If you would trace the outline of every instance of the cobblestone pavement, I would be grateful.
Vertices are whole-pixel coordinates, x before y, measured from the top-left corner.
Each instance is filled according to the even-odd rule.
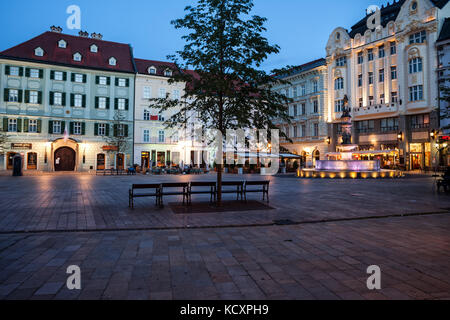
[[[45,231],[124,230],[195,227],[238,226],[269,225],[275,220],[291,220],[295,222],[347,219],[415,213],[447,212],[450,207],[450,196],[435,193],[433,179],[429,177],[419,177],[397,180],[303,180],[290,176],[281,176],[271,177],[270,205],[277,210],[238,212],[187,214],[174,214],[168,206],[163,209],[155,208],[153,199],[137,199],[135,210],[128,209],[128,190],[132,183],[149,183],[167,181],[215,180],[215,175],[189,176],[136,176],[108,177],[84,175],[46,175],[16,178],[10,177],[0,177],[0,233],[10,232]],[[261,180],[259,176],[245,176],[227,175],[226,180],[246,179]],[[209,196],[192,197],[194,201],[209,201]],[[252,194],[249,199],[260,200],[260,195]],[[180,199],[170,198],[166,202],[180,201]],[[225,195],[225,199],[234,199],[232,195]]]
[[[360,220],[285,226],[139,231],[78,232],[0,235],[0,299],[248,299],[450,299],[450,214]],[[81,290],[69,291],[66,287],[66,270],[69,265],[78,265],[81,269]],[[366,268],[371,265],[378,265],[381,269],[381,291],[368,291]]]

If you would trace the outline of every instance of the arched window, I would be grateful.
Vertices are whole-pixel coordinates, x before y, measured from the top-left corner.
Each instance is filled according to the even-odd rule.
[[[343,90],[344,88],[344,79],[342,77],[338,77],[340,78],[335,79],[335,90]]]
[[[172,75],[172,71],[170,69],[166,69],[164,75],[167,77],[171,77]]]
[[[151,66],[153,67],[151,67],[148,69],[148,73],[153,75],[156,74],[156,70],[157,71],[155,67]]]
[[[420,72],[422,72],[423,68],[423,65],[422,58],[418,57],[419,58],[414,58],[410,60],[409,61],[409,72],[410,74]]]

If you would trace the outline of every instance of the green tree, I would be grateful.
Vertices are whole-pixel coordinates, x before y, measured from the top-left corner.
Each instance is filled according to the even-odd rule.
[[[113,147],[112,149],[107,151],[110,154],[116,155],[119,154],[125,154],[129,149],[130,143],[129,132],[129,127],[126,121],[126,115],[123,111],[116,110],[114,116],[112,123],[112,133],[107,134],[103,137],[109,146]]]
[[[182,37],[186,42],[184,49],[169,57],[180,69],[174,73],[170,83],[178,82],[187,83],[184,96],[179,101],[168,96],[161,99],[152,99],[153,106],[163,111],[181,106],[181,110],[165,121],[168,127],[175,127],[187,122],[194,115],[202,128],[219,130],[225,139],[227,130],[251,128],[264,129],[277,129],[272,120],[279,119],[290,122],[287,106],[289,99],[273,90],[273,87],[285,81],[272,75],[286,73],[287,69],[274,70],[270,75],[260,68],[270,54],[276,54],[280,51],[278,45],[271,45],[264,36],[266,18],[250,14],[253,7],[253,0],[199,0],[195,6],[189,6],[185,8],[186,13],[185,17],[171,22],[176,29],[184,29],[187,33]],[[217,164],[218,204],[221,205],[222,193],[222,164]],[[187,73],[183,70],[195,70]]]
[[[4,154],[5,148],[6,143],[9,141],[9,136],[5,133],[4,132],[0,132],[0,154]]]
[[[445,109],[441,109],[440,112],[440,116],[441,120],[446,120],[450,119],[450,107],[449,109],[450,103],[450,87],[441,87],[440,89],[441,95],[440,100],[443,101],[447,102],[447,105]],[[445,130],[450,129],[450,126],[448,125],[445,126],[440,128],[441,130]]]

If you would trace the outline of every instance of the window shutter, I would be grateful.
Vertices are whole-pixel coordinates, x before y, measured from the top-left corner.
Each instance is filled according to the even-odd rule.
[[[107,77],[107,85],[109,86],[111,83],[111,78],[109,77]]]
[[[71,82],[75,82],[75,74],[73,73],[71,73]]]
[[[42,120],[38,119],[40,120],[37,120],[37,133],[41,133],[42,124]]]
[[[19,90],[18,93],[18,102],[21,102],[19,103],[23,102],[23,90]]]
[[[87,81],[87,75],[83,75],[83,83],[86,83]]]
[[[99,97],[95,97],[95,108],[98,109],[99,107]]]
[[[96,75],[96,80],[95,81],[96,85],[99,85],[99,78],[101,77],[97,76]]]
[[[22,119],[17,119],[17,132],[22,132]]]
[[[55,79],[55,71],[51,70],[50,75],[50,79],[53,80]]]
[[[74,101],[75,97],[74,94],[70,94],[70,106],[73,107],[74,107]]]
[[[128,132],[129,126],[128,125],[124,125],[124,131],[125,137],[128,137]]]
[[[5,69],[5,75],[10,75],[10,66],[6,66]]]
[[[118,86],[119,82],[119,79],[117,78],[115,78],[115,86]]]
[[[29,132],[29,119],[25,118],[23,124],[23,132]]]
[[[110,98],[108,98],[110,97],[106,98],[106,109],[110,109]]]
[[[125,110],[129,110],[129,99],[125,99]]]
[[[50,100],[50,105],[54,105],[54,92],[50,92],[49,98]]]
[[[62,106],[66,106],[66,93],[62,93]]]
[[[67,72],[63,72],[63,81],[67,81]]]
[[[82,107],[85,108],[86,108],[86,95],[83,95],[82,98]]]
[[[42,93],[40,90],[38,93],[38,104],[42,104]]]
[[[110,129],[110,125],[109,124],[105,124],[107,125],[104,127],[106,127],[105,134],[107,136],[109,136]]]
[[[98,127],[99,127],[98,123],[95,123],[94,126],[94,135],[97,136],[98,136]]]
[[[66,122],[65,121],[61,121],[61,134],[63,134],[66,128]]]
[[[130,81],[129,79],[126,79],[126,87],[129,87]]]
[[[49,122],[48,132],[49,134],[53,134],[53,121],[49,120],[48,124]]]
[[[9,100],[9,89],[4,89],[4,102],[8,102]]]
[[[30,76],[30,70],[31,69],[27,68],[25,70],[25,75],[28,79]]]
[[[118,110],[118,98],[115,98],[114,107],[115,110]]]
[[[23,67],[20,67],[19,70],[19,76],[22,77],[23,75]]]
[[[70,127],[69,125],[70,132],[69,132],[72,136],[74,132],[74,123],[72,122],[70,122]]]
[[[117,137],[118,135],[118,129],[117,124],[114,124],[113,127],[113,131],[114,137]]]
[[[86,125],[83,121],[82,126],[82,135],[85,135],[86,127]]]
[[[3,118],[3,130],[4,132],[8,132],[8,118]]]
[[[30,93],[29,90],[25,90],[25,103],[29,103],[30,102],[29,95],[30,97]]]
[[[42,79],[43,79],[43,76],[44,70],[40,69],[42,70],[39,70],[39,78]]]

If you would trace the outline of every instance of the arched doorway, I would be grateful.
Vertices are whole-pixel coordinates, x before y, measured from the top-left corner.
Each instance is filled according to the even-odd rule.
[[[119,170],[124,170],[124,154],[120,153],[116,155],[116,169]]]
[[[55,151],[54,157],[54,161],[55,171],[74,171],[75,169],[76,158],[76,154],[74,150],[68,147],[61,147]]]

